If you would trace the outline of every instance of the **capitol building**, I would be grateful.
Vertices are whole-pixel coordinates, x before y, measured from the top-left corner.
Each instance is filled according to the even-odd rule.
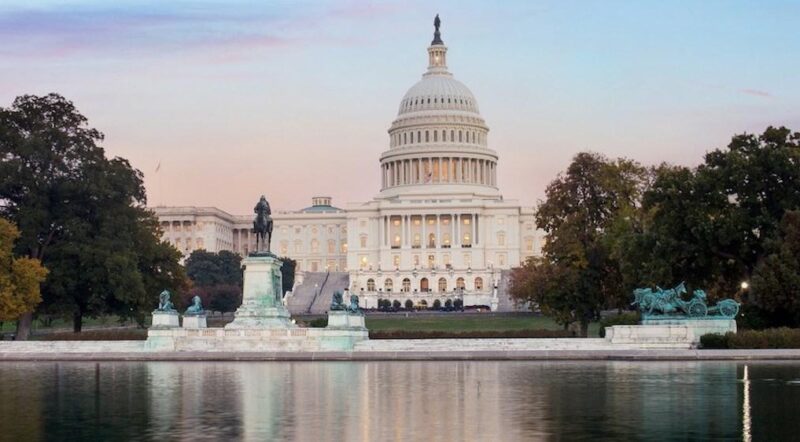
[[[323,290],[329,294],[346,286],[361,297],[361,306],[374,309],[381,298],[425,307],[461,299],[465,306],[488,306],[493,310],[503,307],[508,271],[528,258],[540,254],[543,234],[535,228],[534,207],[522,207],[518,202],[503,198],[497,185],[498,152],[490,147],[488,125],[480,114],[478,102],[470,90],[453,76],[447,66],[447,49],[437,27],[433,40],[427,50],[428,69],[400,101],[397,115],[388,130],[389,146],[379,157],[380,189],[371,201],[345,204],[343,208],[335,207],[329,196],[314,197],[311,206],[296,212],[273,212],[274,226],[271,251],[296,260],[298,272],[292,297],[305,292],[313,293],[307,301],[298,302],[293,310],[311,312],[328,306],[315,300]],[[255,236],[251,233],[253,214],[233,215],[212,207],[154,207],[166,239],[187,255],[198,248],[214,252],[227,250],[246,255],[255,248]]]

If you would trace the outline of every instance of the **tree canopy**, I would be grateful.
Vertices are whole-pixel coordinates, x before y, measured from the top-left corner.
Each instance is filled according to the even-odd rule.
[[[602,308],[625,308],[633,288],[659,285],[665,287],[685,281],[690,288],[706,288],[711,298],[740,297],[741,282],[753,281],[747,307],[760,309],[769,314],[773,325],[800,325],[795,285],[798,271],[794,257],[800,250],[796,244],[796,211],[800,209],[800,134],[785,128],[768,127],[761,135],[747,134],[734,136],[727,147],[710,151],[698,167],[692,168],[664,164],[647,170],[628,160],[610,161],[596,154],[579,153],[564,173],[550,184],[536,214],[537,225],[546,232],[546,244],[541,258],[531,260],[513,272],[511,295],[520,301],[531,302],[561,322],[592,320]]]
[[[42,288],[43,301],[39,311],[72,316],[75,330],[80,332],[83,316],[110,313],[143,321],[145,313],[153,306],[158,292],[163,289],[180,290],[186,287],[185,273],[178,263],[181,254],[170,245],[160,240],[161,233],[154,215],[145,208],[146,198],[141,173],[122,158],[107,158],[104,149],[97,145],[104,138],[69,101],[56,93],[43,96],[19,96],[9,108],[0,108],[0,197],[0,214],[16,222],[22,232],[16,247],[17,253],[41,260],[50,272]],[[28,333],[23,326],[17,335],[24,339]],[[20,323],[29,323],[31,315],[26,315]]]
[[[14,258],[13,253],[13,245],[20,235],[18,229],[6,219],[0,218],[0,321],[15,320],[23,313],[31,311],[41,302],[40,285],[47,275],[47,271],[37,259],[27,258]]]
[[[517,300],[537,305],[547,314],[564,324],[579,322],[584,336],[590,322],[598,318],[602,307],[619,305],[622,291],[620,270],[612,249],[604,238],[614,227],[617,220],[632,215],[647,181],[646,170],[634,162],[622,159],[611,161],[597,153],[578,153],[565,173],[549,184],[546,190],[546,199],[540,205],[536,214],[536,223],[547,235],[542,258],[530,260],[521,268],[512,273],[511,293]]]

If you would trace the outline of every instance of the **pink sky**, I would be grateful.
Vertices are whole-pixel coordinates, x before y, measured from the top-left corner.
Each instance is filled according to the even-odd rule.
[[[648,165],[665,161],[695,166],[707,150],[725,145],[734,133],[762,131],[769,124],[800,129],[800,88],[796,76],[800,46],[792,20],[799,8],[778,2],[757,7],[725,2],[650,3],[508,2],[500,5],[450,0],[431,8],[426,2],[237,3],[182,3],[180,7],[156,2],[79,2],[69,5],[21,2],[0,7],[0,106],[8,106],[17,94],[58,92],[74,101],[94,126],[106,134],[104,146],[110,154],[126,157],[145,174],[150,204],[214,206],[239,214],[247,214],[263,192],[278,211],[306,207],[313,195],[332,195],[335,205],[371,199],[379,190],[378,155],[389,146],[387,131],[405,91],[418,80],[426,66],[426,47],[431,38],[433,14],[441,13],[451,72],[474,92],[490,130],[489,143],[500,155],[498,183],[504,196],[532,206],[543,194],[544,188],[581,149],[632,158]]]

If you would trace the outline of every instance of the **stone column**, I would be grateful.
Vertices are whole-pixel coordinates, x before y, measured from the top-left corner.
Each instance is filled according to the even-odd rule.
[[[427,230],[426,226],[427,222],[426,215],[421,215],[421,243],[420,245],[423,250],[427,245],[427,241],[426,237],[427,233],[426,230]]]
[[[436,217],[436,223],[437,221],[436,230],[436,248],[441,248],[442,241],[441,238],[441,215],[437,214]]]
[[[471,219],[471,243],[474,247],[476,244],[476,220],[477,216],[476,214],[472,214],[470,215]]]
[[[459,214],[455,214],[454,217],[454,243],[460,247],[461,247],[462,244],[460,232],[461,227],[460,224],[460,218]]]

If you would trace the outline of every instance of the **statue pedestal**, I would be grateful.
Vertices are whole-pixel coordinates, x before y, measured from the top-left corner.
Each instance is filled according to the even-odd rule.
[[[291,323],[290,314],[282,302],[282,279],[280,270],[282,263],[277,257],[268,253],[250,255],[242,261],[244,268],[244,283],[242,304],[235,313],[235,319],[224,328],[229,329],[259,329],[282,328],[292,328],[296,326]]]
[[[151,327],[156,328],[175,328],[180,327],[179,320],[179,316],[176,311],[172,312],[158,311],[159,310],[152,312],[152,323]]]
[[[328,311],[328,321],[327,328],[340,329],[351,329],[366,330],[365,323],[365,316],[361,313],[353,313],[346,311],[335,310],[335,311]]]
[[[192,329],[207,328],[207,318],[205,314],[200,315],[184,315],[183,320],[183,328]]]
[[[724,334],[728,332],[736,332],[736,320],[720,318],[721,319],[644,319],[642,325],[618,325],[606,328],[605,338],[608,343],[616,344],[636,345],[644,348],[697,348],[702,335],[711,333]]]

